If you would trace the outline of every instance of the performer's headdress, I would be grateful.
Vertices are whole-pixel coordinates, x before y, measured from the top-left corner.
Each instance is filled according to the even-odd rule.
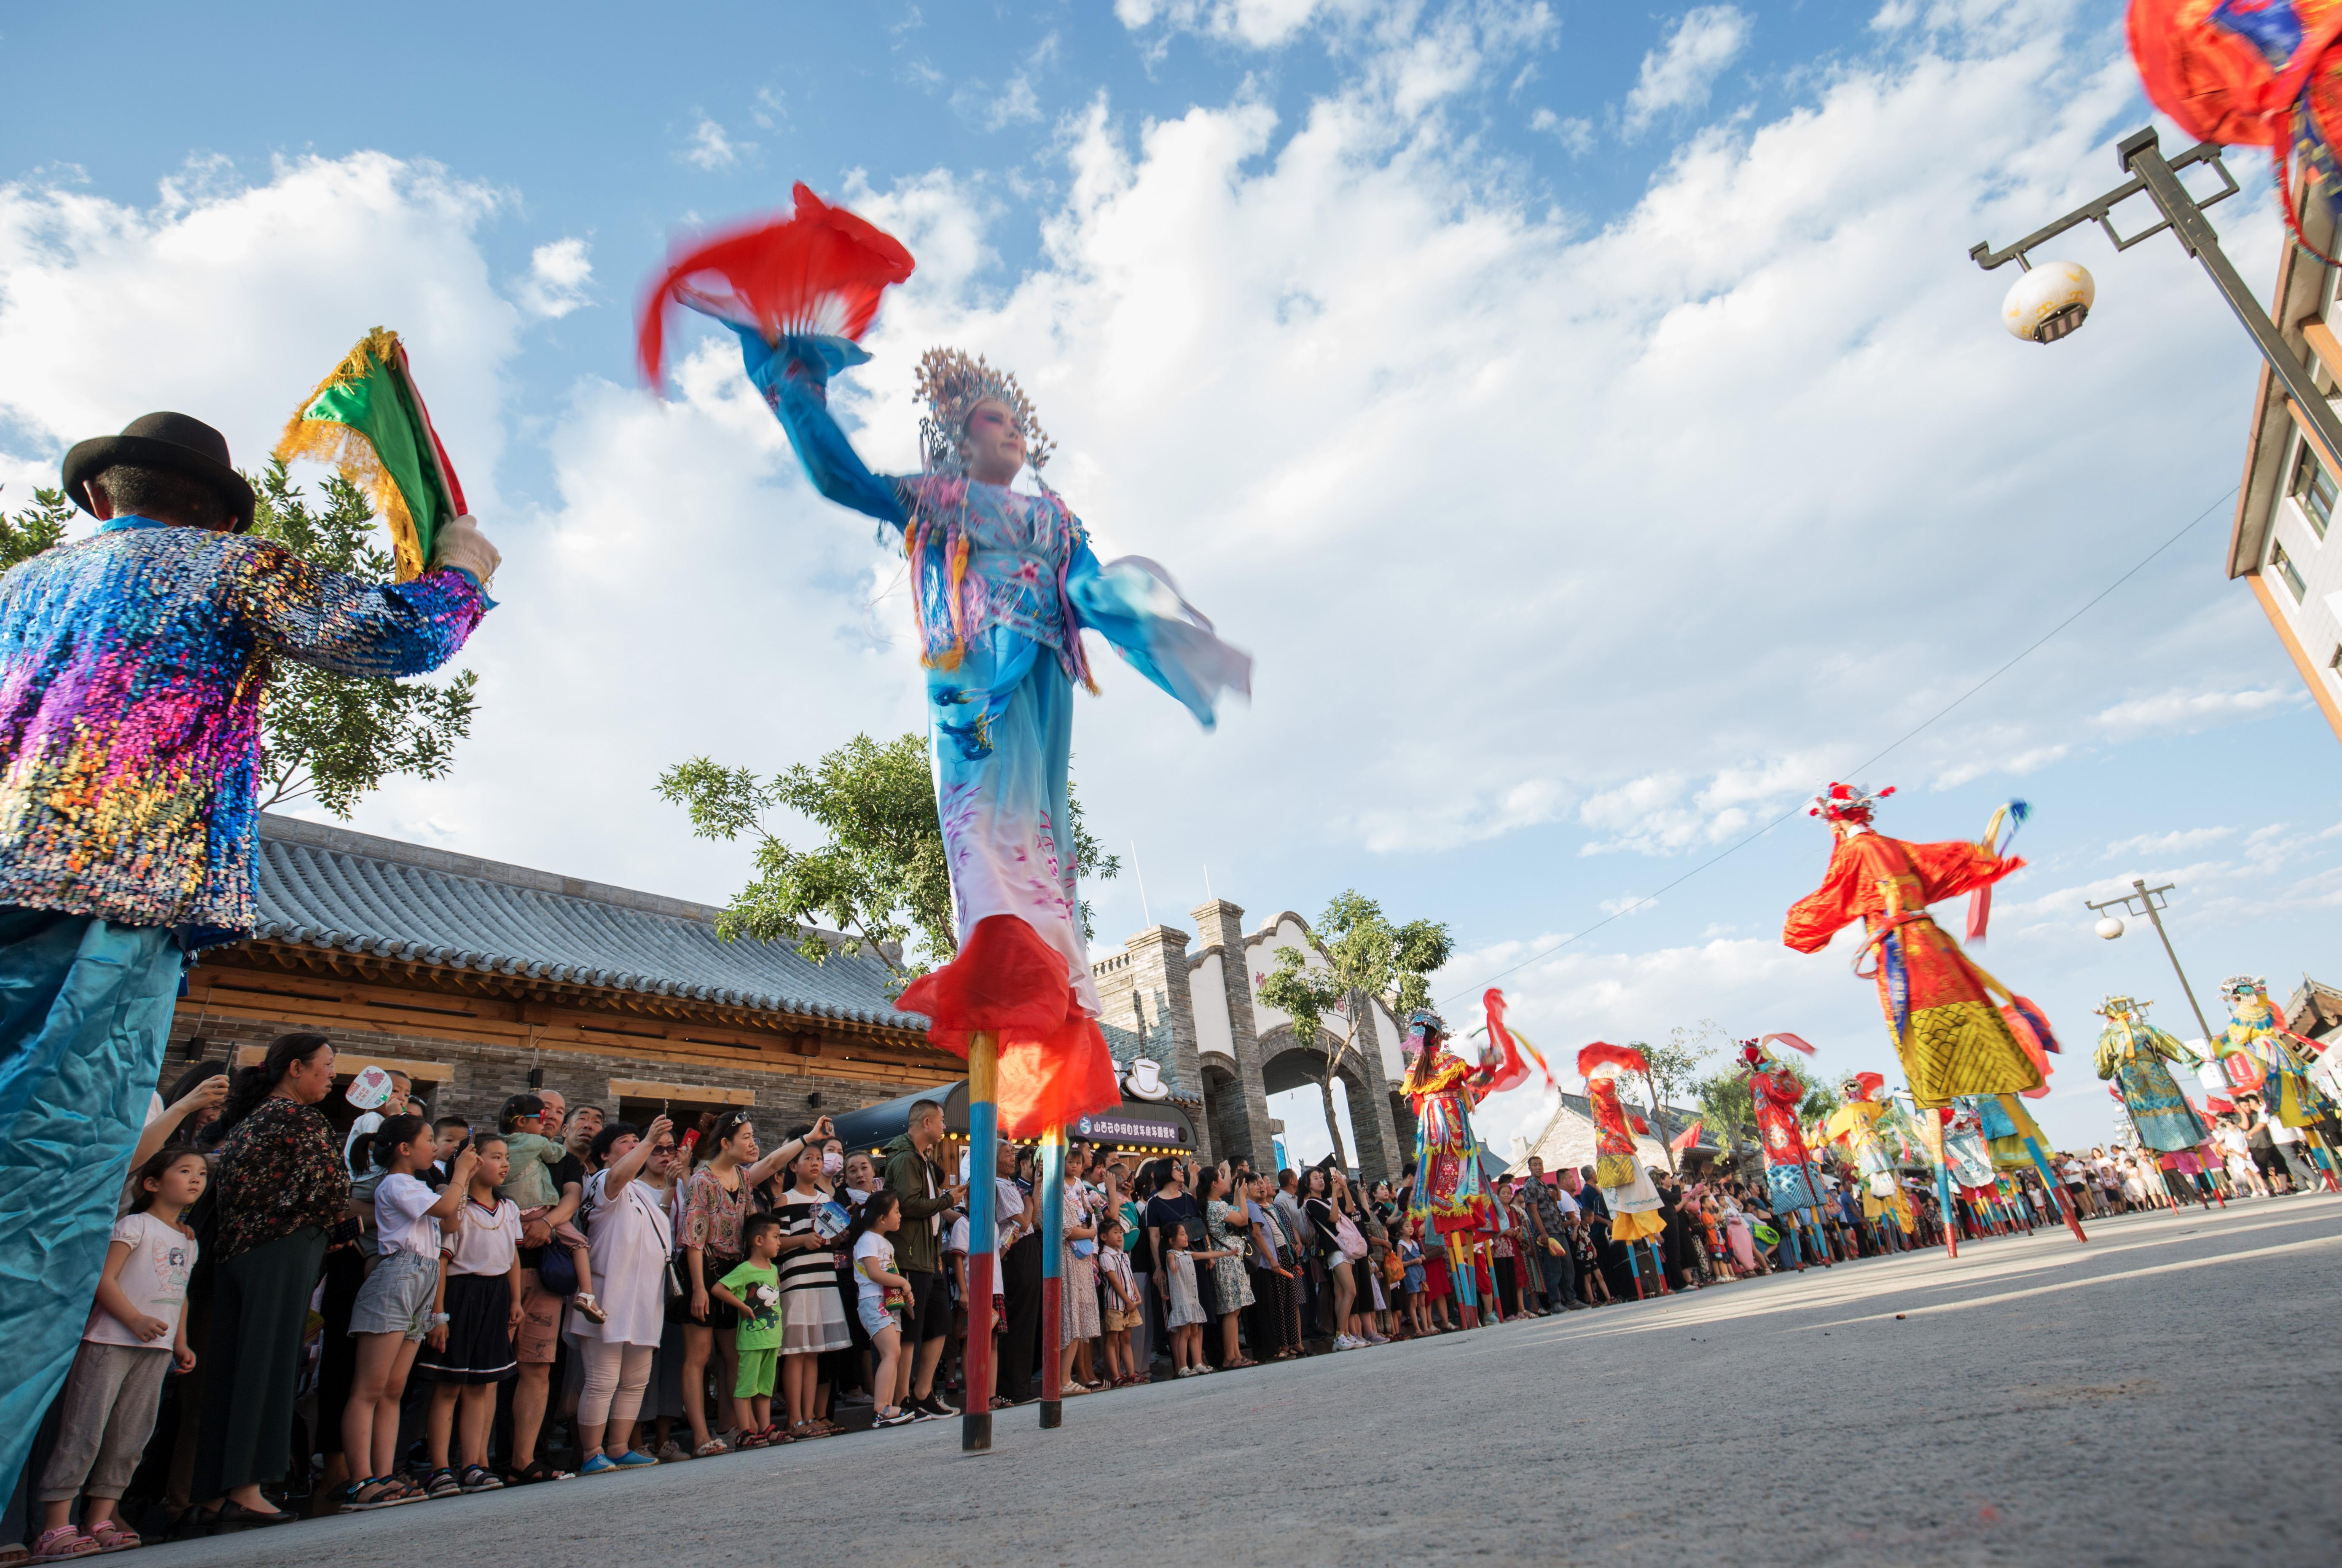
[[[1850,1101],[1871,1102],[1885,1086],[1885,1077],[1877,1072],[1864,1072],[1850,1076],[1840,1084],[1839,1093],[1844,1099]]]
[[[1404,1055],[1411,1059],[1421,1056],[1428,1048],[1427,1036],[1445,1036],[1447,1032],[1444,1020],[1436,1012],[1428,1007],[1416,1009],[1406,1024],[1407,1036],[1402,1046]]]
[[[2266,994],[2266,981],[2263,977],[2242,975],[2236,975],[2224,980],[2219,988],[2222,999],[2232,1004],[2247,996]]]
[[[1872,821],[1877,803],[1896,793],[1896,786],[1891,785],[1874,794],[1869,793],[1865,786],[1833,782],[1812,800],[1808,814],[1821,817],[1840,832],[1854,826],[1868,826]]]
[[[916,394],[928,406],[919,424],[926,466],[930,472],[957,474],[966,471],[965,444],[969,419],[979,404],[990,398],[1006,406],[1025,434],[1026,463],[1037,473],[1046,464],[1055,445],[1043,430],[1035,409],[1012,373],[992,367],[981,355],[972,359],[960,350],[938,347],[926,351],[917,371]]]
[[[1576,1064],[1579,1075],[1589,1080],[1611,1076],[1626,1072],[1644,1073],[1647,1070],[1645,1058],[1632,1047],[1596,1042],[1581,1049]]]
[[[2111,1019],[2124,1017],[2143,1020],[2145,1009],[2150,1004],[2120,994],[2108,994],[2099,1007],[2094,1010],[2098,1015]]]
[[[1767,1048],[1773,1043],[1778,1042],[1809,1056],[1816,1054],[1816,1048],[1794,1034],[1774,1033],[1759,1038],[1739,1042],[1743,1064],[1748,1071],[1776,1070],[1785,1064]]]

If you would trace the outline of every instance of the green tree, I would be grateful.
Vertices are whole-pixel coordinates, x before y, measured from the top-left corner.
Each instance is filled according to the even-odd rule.
[[[1334,1108],[1333,1084],[1343,1064],[1360,1045],[1360,1029],[1372,1016],[1372,1003],[1379,999],[1401,1020],[1429,1003],[1428,977],[1450,961],[1454,943],[1447,924],[1422,919],[1394,926],[1376,902],[1350,889],[1333,898],[1310,933],[1327,961],[1323,967],[1312,967],[1301,948],[1280,948],[1273,971],[1260,983],[1260,999],[1291,1016],[1296,1039],[1314,1044],[1326,1030],[1324,1020],[1330,1014],[1342,1015],[1347,1026],[1327,1056],[1320,1081],[1321,1102],[1337,1164],[1346,1169],[1349,1163]]]
[[[947,864],[926,738],[908,732],[882,745],[863,734],[810,764],[797,764],[766,780],[746,768],[727,767],[703,755],[665,770],[655,787],[662,799],[686,807],[696,836],[719,842],[753,841],[754,875],[717,919],[720,937],[792,942],[810,962],[824,963],[831,949],[809,926],[822,920],[847,936],[846,954],[873,950],[894,973],[898,986],[956,953],[956,937]],[[1068,802],[1076,866],[1083,877],[1111,881],[1120,873],[1118,857],[1106,854],[1091,835],[1069,779]],[[766,820],[775,811],[798,814],[827,832],[827,841],[811,851],[793,847]],[[926,950],[926,963],[897,960],[915,932]],[[1084,934],[1090,932],[1090,905],[1082,902]]]
[[[1676,1132],[1666,1110],[1670,1104],[1680,1104],[1694,1094],[1699,1070],[1715,1050],[1709,1043],[1722,1033],[1714,1020],[1702,1020],[1694,1025],[1676,1025],[1666,1044],[1634,1043],[1647,1065],[1642,1076],[1651,1107],[1650,1121],[1673,1174],[1679,1169],[1671,1142]]]
[[[475,674],[465,669],[440,685],[426,680],[347,676],[281,659],[273,667],[265,706],[258,775],[261,809],[308,798],[345,820],[356,803],[395,774],[435,780],[449,772],[456,743],[468,735],[475,707]],[[364,492],[336,476],[325,480],[323,509],[313,509],[281,462],[273,462],[259,480],[253,534],[275,541],[315,566],[374,581],[389,581],[395,570]]]
[[[59,489],[35,489],[34,504],[11,516],[0,512],[0,570],[5,570],[60,542],[75,510]]]
[[[1753,1098],[1746,1073],[1728,1069],[1701,1078],[1695,1086],[1697,1104],[1704,1118],[1712,1125],[1726,1147],[1728,1160],[1736,1167],[1740,1160],[1742,1139],[1755,1141],[1756,1134]]]

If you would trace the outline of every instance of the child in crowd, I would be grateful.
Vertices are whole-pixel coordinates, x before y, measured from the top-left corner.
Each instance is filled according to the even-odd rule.
[[[740,1315],[736,1340],[738,1369],[734,1391],[735,1423],[741,1433],[734,1447],[751,1450],[794,1440],[772,1420],[772,1398],[776,1383],[784,1328],[777,1263],[783,1233],[779,1219],[770,1213],[756,1213],[746,1218],[742,1230],[746,1256],[715,1285],[713,1294]]]
[[[1420,1238],[1420,1221],[1411,1216],[1405,1223],[1398,1255],[1402,1264],[1401,1292],[1407,1327],[1414,1335],[1422,1336],[1432,1333],[1426,1313],[1426,1275],[1423,1247]]]
[[[1126,1247],[1124,1226],[1118,1215],[1109,1214],[1102,1220],[1097,1263],[1104,1301],[1102,1330],[1109,1385],[1118,1387],[1142,1383],[1136,1365],[1129,1331],[1138,1323],[1143,1305]]]
[[[1403,1275],[1403,1266],[1391,1245],[1387,1229],[1369,1214],[1366,1223],[1368,1243],[1372,1313],[1369,1322],[1369,1343],[1385,1343],[1399,1330],[1391,1309],[1394,1293]]]
[[[516,1204],[495,1194],[510,1175],[506,1139],[490,1133],[470,1146],[474,1162],[457,1215],[442,1242],[446,1260],[433,1329],[415,1361],[414,1375],[433,1384],[425,1427],[432,1470],[423,1486],[430,1497],[497,1490],[505,1483],[488,1466],[489,1438],[498,1403],[497,1384],[517,1378],[515,1335],[523,1315],[522,1279],[518,1255],[522,1220]],[[450,1462],[450,1447],[460,1403],[459,1474]],[[448,1154],[450,1184],[457,1154]]]
[[[559,1203],[562,1195],[551,1174],[571,1153],[543,1132],[544,1103],[535,1094],[522,1094],[507,1099],[499,1124],[505,1137],[511,1175],[498,1191],[498,1197],[511,1199],[517,1206],[524,1224],[545,1218]],[[567,1253],[578,1282],[569,1302],[596,1324],[608,1321],[596,1297],[586,1234],[574,1224],[565,1221],[553,1227],[553,1242]],[[537,1280],[525,1282],[533,1288],[542,1288]]]
[[[372,1136],[372,1158],[383,1174],[373,1194],[379,1259],[357,1293],[349,1331],[358,1346],[354,1382],[342,1413],[344,1446],[353,1477],[339,1503],[344,1511],[370,1511],[416,1500],[426,1493],[398,1473],[398,1436],[405,1384],[422,1340],[448,1321],[448,1314],[433,1309],[444,1291],[440,1223],[455,1218],[466,1195],[478,1155],[468,1146],[456,1154],[448,1191],[437,1195],[415,1174],[431,1163],[435,1143],[422,1116],[405,1114],[387,1118]]]
[[[134,1207],[115,1224],[90,1316],[64,1392],[60,1436],[35,1495],[45,1510],[44,1531],[32,1546],[32,1560],[41,1563],[136,1547],[143,1542],[115,1513],[153,1432],[166,1371],[190,1372],[197,1359],[185,1342],[185,1288],[199,1246],[181,1216],[205,1191],[209,1169],[203,1154],[183,1148],[159,1152],[143,1164],[133,1182]],[[87,1488],[81,1528],[71,1524],[72,1504]]]
[[[1606,1277],[1601,1266],[1602,1237],[1582,1213],[1566,1217],[1581,1286],[1581,1294],[1591,1303],[1608,1305],[1613,1300]]]
[[[1198,1291],[1196,1265],[1233,1254],[1224,1250],[1191,1250],[1186,1223],[1175,1223],[1164,1231],[1165,1260],[1170,1274],[1170,1311],[1166,1323],[1171,1333],[1176,1376],[1186,1377],[1206,1373],[1214,1370],[1205,1362],[1202,1327],[1206,1316]]]
[[[465,1118],[453,1114],[440,1117],[433,1124],[435,1144],[433,1163],[429,1168],[418,1174],[435,1190],[443,1189],[451,1178],[453,1156],[469,1139],[469,1124]]]
[[[900,1199],[890,1190],[879,1189],[864,1201],[848,1234],[857,1288],[857,1312],[877,1359],[873,1388],[875,1425],[885,1427],[902,1425],[919,1419],[919,1415],[902,1407],[909,1384],[909,1359],[902,1355],[896,1310],[910,1301],[910,1282],[894,1270],[895,1248],[890,1236],[901,1226]]]
[[[951,1325],[945,1351],[945,1364],[940,1373],[946,1391],[965,1393],[965,1353],[968,1325],[966,1264],[968,1253],[968,1220],[964,1213],[946,1230],[940,1258],[949,1286],[952,1304]]]

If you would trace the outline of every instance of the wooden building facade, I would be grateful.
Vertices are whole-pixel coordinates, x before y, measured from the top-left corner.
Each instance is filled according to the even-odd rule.
[[[926,1019],[893,1008],[886,964],[872,954],[846,954],[836,934],[821,934],[830,955],[816,964],[788,944],[719,940],[712,907],[488,861],[295,819],[264,815],[260,833],[259,924],[251,940],[206,951],[189,971],[159,1086],[165,1090],[198,1060],[255,1061],[275,1035],[298,1029],[328,1035],[345,1075],[375,1062],[406,1071],[435,1115],[458,1114],[487,1128],[506,1096],[536,1084],[630,1121],[665,1111],[684,1124],[699,1110],[754,1106],[766,1139],[822,1112],[836,1114],[961,1077],[965,1064],[926,1043]],[[335,1094],[325,1107],[344,1122],[355,1114]]]

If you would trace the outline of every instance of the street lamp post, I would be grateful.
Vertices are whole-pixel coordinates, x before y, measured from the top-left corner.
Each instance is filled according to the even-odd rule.
[[[2134,893],[2100,903],[2085,902],[2092,911],[2107,916],[2100,927],[2102,934],[2111,937],[2121,935],[2121,921],[2108,913],[2118,908],[2135,916],[2145,914],[2156,929],[2209,1048],[2212,1033],[2188,984],[2159,916],[2161,910],[2168,905],[2162,896],[2174,890],[2175,884],[2149,889],[2141,878],[2133,879]]]
[[[2168,229],[2206,270],[2327,452],[2342,462],[2342,421],[2256,296],[2226,255],[2202,210],[2237,193],[2240,186],[2222,162],[2219,145],[2205,141],[2167,160],[2160,152],[2157,133],[2151,125],[2120,141],[2117,149],[2129,180],[1998,252],[1981,241],[1968,254],[1983,270],[1992,271],[2013,260],[2029,270],[2029,252],[2084,223],[2097,222],[2119,253]],[[2163,220],[2127,238],[2117,230],[2110,216],[2115,206],[2143,193],[2156,205]],[[2199,203],[2181,185],[2177,171],[2195,164],[2208,164],[2223,180],[2223,189]],[[2080,325],[2080,313],[2037,334],[2037,341],[2055,341]]]

